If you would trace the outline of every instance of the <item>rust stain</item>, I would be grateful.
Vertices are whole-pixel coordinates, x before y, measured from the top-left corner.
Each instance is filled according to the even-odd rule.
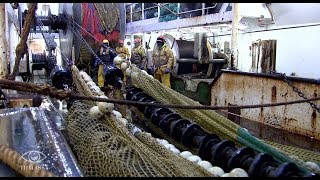
[[[276,94],[277,96],[277,91],[276,86],[273,86],[272,89],[272,94],[271,99],[272,103],[276,103],[277,99]]]
[[[314,132],[316,131],[316,125],[317,121],[316,118],[317,120],[317,115],[316,110],[313,110],[313,112],[311,116],[311,127]]]
[[[12,108],[23,107],[32,107],[32,99],[10,99],[9,102],[8,106]]]
[[[265,103],[288,102],[286,101],[297,100],[297,95],[285,82],[272,79],[264,78],[259,79],[255,77],[233,74],[223,74],[220,79],[212,88],[214,93],[219,95],[219,90],[224,93],[212,99],[214,104],[223,106],[229,103],[240,105],[245,105],[250,104],[251,99],[253,104]],[[242,115],[246,118],[278,128],[288,131],[291,133],[297,133],[306,136],[314,136],[314,138],[320,140],[319,125],[318,121],[320,116],[316,112],[310,111],[306,111],[306,114],[299,113],[300,110],[305,110],[311,107],[308,103],[302,104],[260,108],[253,110],[241,111]],[[310,83],[294,82],[298,87],[307,94],[314,97],[319,97],[320,87]],[[267,130],[263,127],[256,127],[259,128],[261,133]],[[253,94],[256,97],[252,97]]]

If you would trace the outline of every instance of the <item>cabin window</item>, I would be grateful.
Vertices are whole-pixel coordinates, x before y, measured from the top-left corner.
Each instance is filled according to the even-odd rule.
[[[173,20],[177,19],[178,13],[178,4],[180,3],[160,3],[160,13],[159,22],[164,22]]]
[[[132,21],[131,18],[131,5],[126,5],[126,23],[130,23]]]
[[[149,19],[153,18],[158,17],[158,7],[157,3],[144,3],[144,15],[145,19]]]
[[[205,10],[204,14],[206,15],[211,14],[219,13],[221,8],[223,4],[224,3],[205,3]]]
[[[133,22],[136,21],[142,20],[142,3],[135,3],[132,8],[132,20]]]
[[[178,16],[182,19],[183,18],[188,18],[192,17],[201,16],[202,14],[202,9],[203,3],[180,3],[180,16]]]

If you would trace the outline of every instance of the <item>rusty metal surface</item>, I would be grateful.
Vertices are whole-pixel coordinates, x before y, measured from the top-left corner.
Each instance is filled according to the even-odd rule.
[[[224,71],[220,76],[212,85],[211,92],[211,105],[247,105],[271,103],[291,101],[301,99],[285,81],[272,75],[259,76],[248,73],[237,73]],[[312,109],[308,103],[303,103],[301,104],[297,104],[282,106],[248,109],[244,109],[240,111],[241,116],[260,123],[269,125],[276,128],[299,134],[320,140],[320,115]],[[320,90],[320,86],[311,80],[307,80],[304,83],[302,78],[295,80],[295,78],[290,78],[294,83],[294,85],[307,95],[310,98],[319,96]]]
[[[9,109],[0,110],[0,143],[4,144],[17,151],[25,159],[36,163],[47,170],[59,176],[65,177],[84,176],[71,150],[63,136],[56,125],[55,120],[58,114],[43,108],[7,108]],[[12,171],[7,169],[9,168],[0,163],[1,165],[0,174],[6,176],[6,172],[12,175]],[[24,169],[29,167],[20,167]]]
[[[19,108],[26,107],[32,107],[33,105],[33,99],[34,95],[28,94],[30,95],[13,94],[11,94],[7,96],[9,101],[8,102],[8,107],[11,108],[17,108],[21,107]]]
[[[269,125],[260,123],[256,121],[250,120],[240,116],[234,114],[237,114],[237,112],[230,112],[230,109],[229,112],[225,111],[218,111],[216,112],[224,116],[242,127],[247,129],[250,133],[251,134],[260,139],[263,139],[267,141],[270,141],[281,144],[288,145],[313,151],[318,152],[320,152],[320,140],[310,138],[310,137],[305,136],[289,132],[285,130],[276,128]],[[235,109],[238,110],[240,109]]]
[[[33,106],[33,102],[32,98],[28,99],[10,99],[8,103],[8,107],[12,108],[25,107],[31,107]]]

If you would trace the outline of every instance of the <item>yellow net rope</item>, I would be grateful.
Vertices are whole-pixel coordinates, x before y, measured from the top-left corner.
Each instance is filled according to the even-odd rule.
[[[303,160],[308,161],[312,160],[320,164],[320,154],[316,152],[304,150],[295,147],[283,145],[271,142],[265,142],[258,139],[254,137],[247,132],[237,124],[219,114],[214,111],[210,110],[202,110],[180,109],[175,109],[175,111],[184,117],[190,119],[198,124],[209,132],[214,133],[224,139],[232,140],[239,146],[248,146],[254,149],[259,152],[268,153],[272,155],[278,160],[283,162],[286,161],[293,161],[297,163],[296,159],[289,158],[288,155],[294,155]],[[190,105],[200,105],[200,103],[196,102],[177,92],[163,85],[158,81],[144,73],[141,70],[134,66],[131,66],[131,79],[134,86],[141,89],[161,103],[175,104]]]

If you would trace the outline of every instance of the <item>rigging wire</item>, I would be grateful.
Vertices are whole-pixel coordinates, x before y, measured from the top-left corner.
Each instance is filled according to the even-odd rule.
[[[89,32],[83,27],[76,22],[76,21],[72,19],[72,23],[73,23],[79,27],[83,30],[89,35],[93,38],[101,45],[102,45],[104,44],[100,41]]]
[[[72,26],[71,26],[69,22],[71,22],[73,24],[75,23],[73,19],[72,21],[74,22],[72,22],[68,19],[65,18],[67,17],[63,17],[63,18],[65,21],[68,27],[72,28],[71,29],[75,34],[79,39],[80,37],[81,42],[84,43],[85,47],[93,54],[95,58],[100,58],[97,55],[90,46],[87,42],[83,37],[79,31]]]
[[[40,31],[42,35],[47,46],[48,47],[49,47],[48,44],[47,40],[43,32],[45,31],[47,33],[49,32],[46,30],[41,29],[45,26],[44,25],[43,23],[37,16],[36,19],[38,23]],[[62,58],[66,64],[70,65],[71,63],[71,62],[60,50],[59,48],[56,48],[59,52],[61,54]]]

